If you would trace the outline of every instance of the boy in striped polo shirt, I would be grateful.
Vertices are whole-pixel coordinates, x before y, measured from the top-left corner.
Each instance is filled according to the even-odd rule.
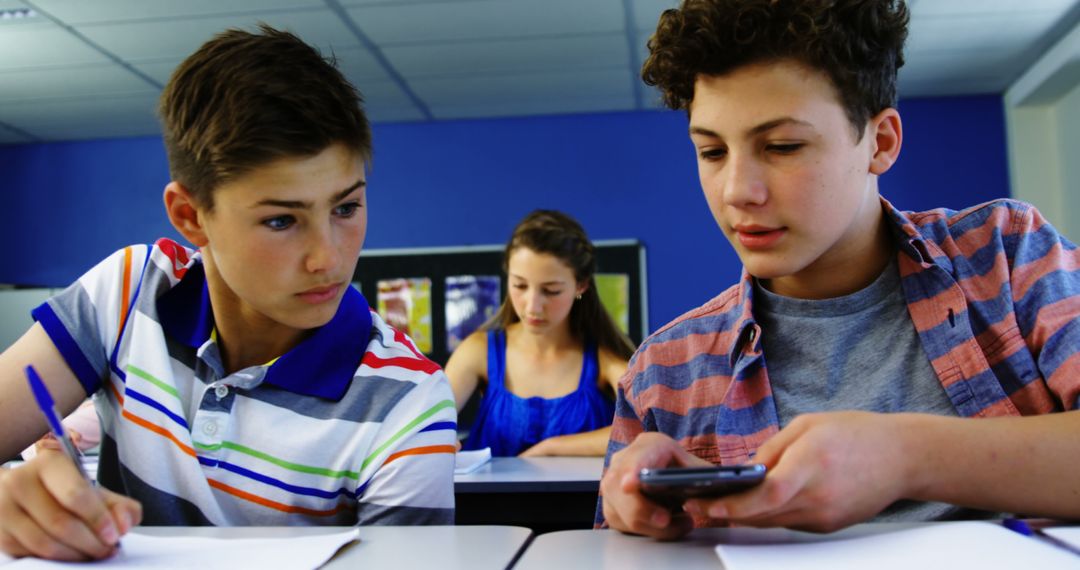
[[[1080,252],[1030,205],[1004,199],[959,211],[899,212],[879,195],[877,181],[899,157],[902,135],[895,88],[909,16],[902,0],[686,0],[661,16],[642,75],[647,83],[659,86],[669,107],[686,110],[705,198],[719,226],[744,263],[744,279],[714,299],[661,328],[641,345],[621,382],[597,522],[617,529],[662,538],[679,537],[695,526],[730,524],[832,530],[865,520],[941,520],[1007,513],[1080,518],[1080,293]],[[732,465],[752,461],[769,467],[761,485],[726,498],[689,500],[674,515],[639,493],[638,471],[644,467]]]
[[[456,413],[452,394],[442,371],[418,352],[411,340],[382,321],[350,284],[366,230],[365,167],[371,153],[370,129],[358,94],[332,63],[292,34],[265,27],[255,33],[231,29],[213,38],[178,67],[162,96],[160,109],[173,181],[166,186],[163,199],[171,223],[197,250],[163,238],[151,246],[129,246],[104,260],[62,293],[34,310],[35,326],[0,358],[0,457],[9,458],[48,430],[22,375],[26,364],[37,368],[64,414],[92,394],[103,424],[98,491],[92,488],[58,451],[44,451],[20,468],[0,472],[0,547],[9,554],[72,560],[102,558],[114,553],[120,536],[136,524],[212,525],[452,524]]]

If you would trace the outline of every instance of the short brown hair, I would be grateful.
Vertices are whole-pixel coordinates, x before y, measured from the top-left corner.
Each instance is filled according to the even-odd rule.
[[[719,76],[749,64],[790,59],[826,73],[836,88],[849,119],[859,135],[869,119],[884,109],[896,106],[896,75],[904,62],[903,53],[909,16],[904,0],[684,0],[679,8],[664,11],[648,44],[650,54],[643,66],[642,75],[645,83],[661,88],[666,106],[687,111],[694,95],[694,85],[698,75]]]
[[[595,247],[588,238],[584,229],[576,220],[564,213],[552,210],[535,210],[519,222],[505,248],[503,260],[503,270],[507,273],[510,256],[519,248],[525,248],[534,252],[551,255],[563,262],[572,270],[578,283],[588,283],[587,289],[573,305],[568,317],[571,334],[579,341],[592,342],[626,360],[634,353],[634,345],[619,329],[602,304],[595,282],[597,267]],[[520,320],[507,295],[497,314],[486,324],[485,328],[505,328]]]
[[[232,28],[215,36],[179,65],[164,90],[159,107],[171,177],[185,186],[199,204],[213,208],[213,191],[220,185],[279,158],[315,156],[333,144],[343,144],[365,161],[371,158],[371,133],[359,93],[343,76],[332,59],[324,59],[319,51],[288,32],[261,25],[258,34]]]

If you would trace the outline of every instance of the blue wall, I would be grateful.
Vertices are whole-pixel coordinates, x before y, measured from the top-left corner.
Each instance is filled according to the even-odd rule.
[[[593,239],[637,238],[645,243],[648,256],[650,331],[720,292],[738,278],[741,266],[711,217],[697,182],[696,168],[683,113],[649,112],[375,125],[375,161],[369,179],[370,226],[365,248],[501,244],[524,213],[539,207],[561,209],[579,218]],[[0,268],[0,283],[63,286],[110,252],[130,243],[147,242],[161,236],[176,237],[164,214],[160,195],[168,179],[166,159],[158,137],[9,146],[0,146],[0,171],[4,175],[3,198],[8,205],[0,232],[5,247]],[[882,193],[901,208],[958,207],[1009,195],[1003,104],[999,96],[904,100],[900,105],[906,136],[900,162],[882,180]]]

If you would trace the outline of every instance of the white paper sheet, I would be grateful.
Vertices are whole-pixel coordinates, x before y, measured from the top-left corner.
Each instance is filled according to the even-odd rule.
[[[1040,568],[1080,568],[1080,557],[1042,542],[1036,538],[1024,536],[989,522],[956,522],[952,523],[934,523],[926,526],[874,535],[845,538],[823,535],[820,541],[779,544],[721,544],[715,548],[726,570],[834,570],[840,568],[866,568],[876,570],[950,570],[961,568],[995,569]]]
[[[1080,526],[1072,527],[1046,527],[1041,530],[1042,533],[1068,545],[1071,547],[1080,551]]]
[[[174,570],[181,569],[204,570],[236,570],[240,568],[270,568],[313,569],[323,565],[344,545],[359,538],[357,528],[349,531],[322,535],[268,538],[223,538],[154,536],[131,532],[121,538],[121,552],[113,558],[91,564],[55,562],[31,558],[18,559],[3,565],[5,569],[18,570],[73,568],[137,568],[141,570]]]
[[[478,450],[466,451],[460,451],[456,454],[455,463],[455,474],[467,474],[473,472],[486,463],[491,460],[491,451],[489,446]]]

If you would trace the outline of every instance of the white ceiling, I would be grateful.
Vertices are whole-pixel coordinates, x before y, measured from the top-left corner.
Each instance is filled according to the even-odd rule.
[[[370,117],[376,122],[416,121],[648,109],[657,106],[657,94],[642,84],[637,74],[646,51],[644,45],[661,11],[679,3],[673,0],[0,0],[0,144],[158,134],[154,103],[174,66],[214,34],[228,27],[254,28],[258,21],[289,29],[337,58],[343,71],[363,91]],[[908,0],[913,15],[906,64],[900,75],[901,97],[1002,93],[1039,55],[1080,19],[1080,0]],[[4,18],[2,10],[34,11],[33,17]]]

